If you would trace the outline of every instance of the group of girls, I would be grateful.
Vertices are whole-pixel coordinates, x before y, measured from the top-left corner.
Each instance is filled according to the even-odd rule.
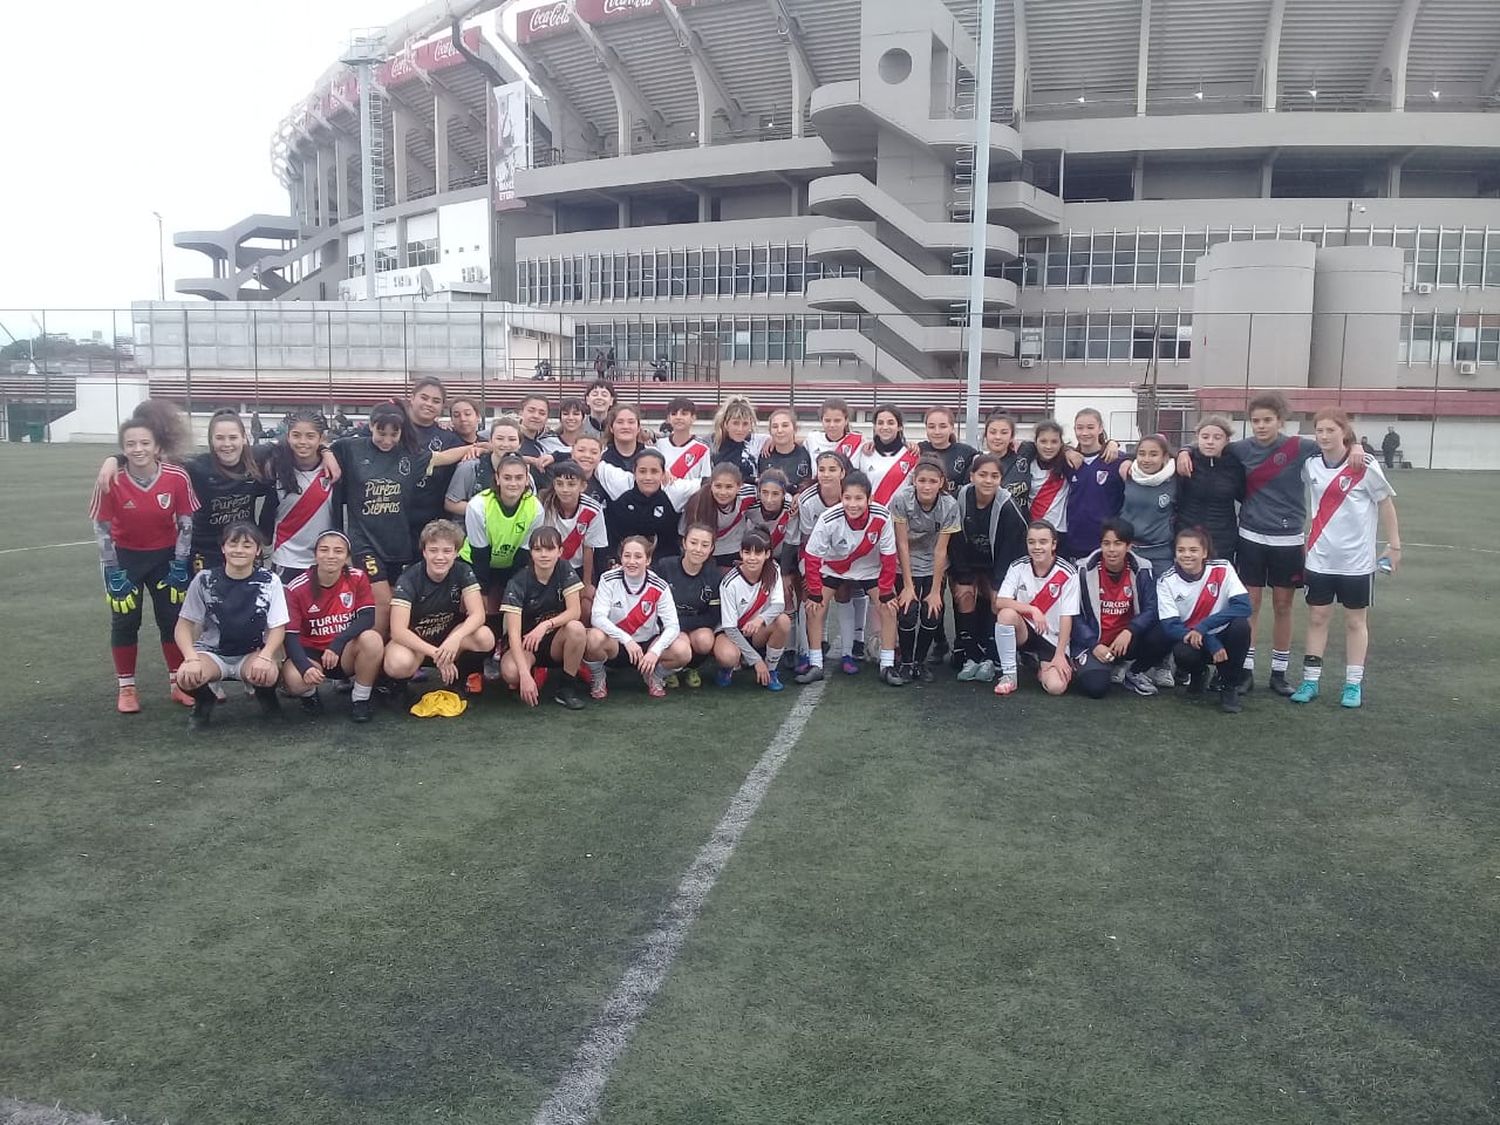
[[[760,415],[745,397],[729,397],[700,437],[696,404],[674,398],[656,437],[602,378],[562,405],[554,431],[547,398],[535,394],[480,433],[480,409],[424,378],[407,403],[376,406],[365,430],[326,445],[320,415],[293,411],[275,445],[251,447],[238,414],[222,410],[209,421],[209,452],[186,461],[182,420],[161,403],[146,403],[121,431],[123,455],[102,468],[94,511],[105,570],[122,711],[138,710],[133,662],[142,590],[153,600],[169,668],[175,677],[174,613],[194,572],[223,567],[221,531],[255,519],[278,577],[331,590],[341,582],[324,534],[336,531],[361,588],[336,592],[370,604],[371,639],[314,654],[322,672],[355,676],[355,703],[369,701],[370,680],[402,682],[430,662],[451,683],[458,663],[434,658],[439,645],[405,645],[397,658],[370,656],[374,640],[393,648],[392,608],[402,574],[426,564],[423,531],[450,515],[460,537],[452,564],[422,579],[451,587],[452,621],[481,621],[465,637],[490,641],[462,682],[471,693],[500,678],[534,704],[546,678],[565,707],[607,697],[610,668],[634,666],[652,696],[701,683],[705,665],[724,684],[743,666],[768,690],[823,679],[829,609],[836,618],[836,667],[853,676],[872,658],[885,685],[930,682],[949,645],[944,619],[952,601],[952,662],[960,680],[994,682],[998,696],[1015,692],[1022,663],[1034,665],[1044,690],[1102,696],[1116,683],[1145,696],[1179,683],[1200,692],[1211,668],[1225,710],[1236,711],[1254,659],[1253,630],[1262,587],[1271,585],[1278,613],[1272,687],[1284,683],[1281,609],[1292,563],[1273,541],[1251,551],[1260,574],[1240,576],[1234,558],[1264,526],[1302,543],[1303,491],[1328,476],[1348,503],[1314,519],[1309,599],[1315,614],[1298,702],[1315,699],[1332,600],[1345,605],[1350,663],[1344,704],[1358,706],[1370,582],[1376,511],[1385,519],[1396,562],[1400,549],[1388,485],[1360,456],[1341,469],[1352,430],[1336,411],[1319,414],[1317,443],[1279,437],[1286,406],[1271,397],[1251,404],[1252,438],[1233,444],[1227,420],[1205,418],[1191,447],[1176,455],[1162,436],[1145,437],[1125,461],[1093,409],[1073,419],[1074,445],[1050,419],[1022,441],[1010,415],[989,416],[978,449],[958,441],[951,410],[928,410],[923,441],[910,443],[900,409],[877,407],[868,437],[853,433],[846,403],[826,400],[816,430],[804,438],[790,409]],[[289,658],[283,681],[290,693],[316,701],[320,670]],[[130,491],[160,487],[151,523],[128,516]],[[472,584],[483,618],[466,611]]]

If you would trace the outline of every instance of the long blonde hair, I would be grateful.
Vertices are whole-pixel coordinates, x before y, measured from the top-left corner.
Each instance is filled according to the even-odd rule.
[[[732,420],[748,420],[751,424],[753,432],[758,420],[756,409],[747,397],[740,395],[733,395],[725,399],[714,416],[712,432],[714,450],[721,449],[726,438],[726,424]]]

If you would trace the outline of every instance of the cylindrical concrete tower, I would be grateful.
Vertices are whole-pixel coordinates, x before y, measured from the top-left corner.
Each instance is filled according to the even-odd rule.
[[[1314,326],[1310,368],[1310,384],[1319,387],[1396,387],[1403,276],[1403,252],[1396,247],[1348,246],[1319,250],[1316,260],[1314,299]]]
[[[1192,362],[1204,385],[1247,385],[1252,388],[1307,386],[1312,326],[1316,248],[1310,241],[1245,241],[1221,242],[1196,261]]]

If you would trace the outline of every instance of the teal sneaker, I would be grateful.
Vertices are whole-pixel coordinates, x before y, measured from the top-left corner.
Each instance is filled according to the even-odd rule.
[[[1345,683],[1340,701],[1342,707],[1354,709],[1362,707],[1362,685]]]
[[[1299,687],[1288,697],[1292,703],[1305,704],[1314,701],[1319,695],[1319,683],[1311,680],[1303,680]]]

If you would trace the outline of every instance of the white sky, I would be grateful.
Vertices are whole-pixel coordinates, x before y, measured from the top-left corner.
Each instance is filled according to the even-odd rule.
[[[276,125],[335,60],[352,27],[383,25],[419,5],[420,0],[261,0],[247,5],[161,0],[135,4],[74,0],[61,8],[38,2],[6,5],[5,25],[13,49],[0,71],[5,173],[0,191],[9,230],[0,281],[0,321],[19,337],[32,331],[25,309],[127,308],[130,301],[157,296],[157,228],[153,209],[165,218],[167,298],[175,278],[209,272],[209,258],[170,246],[174,230],[222,228],[255,211],[287,214],[289,198],[269,169],[269,142]],[[91,324],[108,331],[109,317],[49,316],[47,328],[83,334]]]

